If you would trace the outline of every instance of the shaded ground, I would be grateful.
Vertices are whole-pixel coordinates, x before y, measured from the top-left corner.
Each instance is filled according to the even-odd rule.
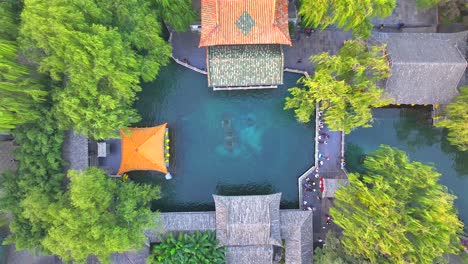
[[[16,147],[14,146],[13,141],[0,141],[0,174],[8,170],[16,170],[16,166],[17,166],[16,162],[14,161],[13,152]]]

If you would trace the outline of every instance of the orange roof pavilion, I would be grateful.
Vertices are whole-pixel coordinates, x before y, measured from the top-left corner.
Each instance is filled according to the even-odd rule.
[[[167,122],[162,125],[148,128],[130,128],[124,131],[120,131],[122,143],[122,158],[120,168],[118,172],[119,175],[129,171],[138,170],[156,170],[167,174],[168,172],[165,162],[164,155],[164,139]]]
[[[289,34],[288,21],[288,0],[202,0],[201,9],[202,31],[199,46],[230,45],[259,44],[275,44],[292,45]]]

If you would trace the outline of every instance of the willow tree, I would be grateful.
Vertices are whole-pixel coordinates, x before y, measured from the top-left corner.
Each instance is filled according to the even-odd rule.
[[[447,138],[450,143],[455,146],[462,151],[468,151],[468,86],[465,86],[460,89],[460,95],[451,103],[446,107],[445,112],[446,118],[436,124],[437,127],[443,127],[448,129],[448,134]]]
[[[432,166],[410,161],[404,152],[387,146],[381,146],[381,148],[368,156],[364,162],[366,173],[361,174],[353,173],[349,175],[349,185],[341,188],[336,192],[335,207],[331,208],[330,212],[336,224],[343,229],[341,240],[347,254],[365,259],[373,263],[433,263],[444,254],[458,254],[461,245],[457,235],[462,233],[463,223],[458,219],[456,210],[453,204],[455,197],[447,192],[447,188],[438,183],[440,175]]]
[[[47,94],[41,81],[39,76],[30,68],[17,62],[17,48],[15,42],[0,39],[0,132],[4,132],[13,129],[18,125],[26,123],[38,118],[39,114],[37,110],[37,106],[39,102],[43,101]]]
[[[396,0],[324,0],[320,1],[314,0],[301,0],[299,12],[306,26],[311,27],[324,29],[333,24],[340,28],[347,30],[353,30],[354,35],[364,37],[368,37],[373,29],[372,19],[377,18],[384,18],[392,14],[392,12],[396,5]]]
[[[291,97],[286,98],[285,109],[295,109],[296,118],[301,122],[309,122],[311,117],[315,112],[316,103],[321,102],[320,110],[324,111],[323,118],[331,130],[340,131],[347,133],[358,127],[370,127],[373,120],[371,109],[388,105],[391,101],[383,99],[383,90],[377,85],[378,81],[389,77],[390,71],[385,55],[385,46],[367,46],[362,40],[351,40],[345,42],[344,46],[339,50],[337,56],[324,53],[312,56],[310,60],[315,64],[315,72],[313,76],[300,78],[300,82],[305,88],[290,88]]]
[[[20,32],[22,49],[29,54],[29,59],[38,62],[40,71],[49,74],[61,87],[53,93],[55,108],[61,126],[65,128],[73,126],[77,132],[98,139],[114,136],[114,131],[140,120],[132,106],[136,97],[136,93],[141,90],[139,80],[150,81],[155,78],[161,66],[168,64],[171,54],[171,47],[162,37],[162,18],[155,1],[145,0],[86,0],[82,1],[64,0],[53,1],[25,0],[22,15],[22,26]]]

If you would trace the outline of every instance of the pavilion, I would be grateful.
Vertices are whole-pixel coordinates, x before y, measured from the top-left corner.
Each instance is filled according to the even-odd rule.
[[[288,19],[288,0],[201,0],[201,21],[202,27],[199,47],[206,47],[208,85],[216,90],[275,88],[283,83],[284,53],[281,45],[292,45],[289,34]]]
[[[167,136],[166,129],[167,123],[159,126],[146,128],[129,128],[120,131],[121,139],[121,162],[120,167],[117,173],[119,175],[129,171],[140,170],[153,170],[162,172],[168,174],[167,166],[168,162],[166,158],[166,147],[165,145],[167,141],[166,136]]]

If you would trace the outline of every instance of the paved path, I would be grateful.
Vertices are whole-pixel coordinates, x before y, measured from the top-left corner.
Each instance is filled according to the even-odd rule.
[[[7,170],[16,170],[17,165],[14,161],[13,152],[16,147],[14,146],[13,141],[0,141],[0,174]]]
[[[314,236],[315,246],[320,246],[319,239],[324,240],[326,232],[330,229],[339,229],[334,224],[326,225],[326,215],[329,214],[329,209],[333,204],[333,199],[329,198],[322,198],[322,194],[320,191],[320,178],[331,179],[346,179],[347,175],[342,168],[343,150],[343,137],[342,132],[329,130],[325,123],[322,128],[320,124],[323,120],[316,114],[316,124],[318,132],[316,136],[316,145],[315,166],[310,170],[300,177],[300,185],[302,197],[300,196],[301,208],[305,210],[313,209],[314,213],[313,223],[314,221]],[[308,182],[314,186],[312,190],[306,188],[305,185]]]

